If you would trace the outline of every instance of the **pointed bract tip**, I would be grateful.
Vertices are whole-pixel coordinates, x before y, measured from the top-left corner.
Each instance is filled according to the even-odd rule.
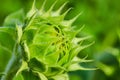
[[[32,5],[32,9],[35,9],[36,8],[35,3],[36,5],[36,0],[34,0]]]
[[[75,35],[76,35],[82,30],[84,30],[82,29],[86,26],[84,25],[79,29],[77,30]]]
[[[95,60],[90,60],[86,59],[88,58],[88,53],[84,58],[80,59],[82,63],[83,62],[93,62]]]
[[[62,15],[65,17],[69,11],[73,9],[72,7],[70,8],[63,13]]]
[[[44,0],[44,1],[39,11],[42,12],[44,12],[44,8],[47,1],[48,0]]]
[[[81,50],[86,48],[94,44],[96,42],[95,41],[91,42],[91,43],[87,45],[81,46]]]
[[[58,1],[59,0],[56,0],[49,9],[48,12],[52,12],[52,11],[54,7]]]
[[[34,0],[31,8],[29,12],[28,12],[26,16],[28,20],[34,15],[37,10],[36,5],[35,7],[36,0]]]
[[[69,20],[70,25],[72,25],[78,18],[83,12],[81,12],[78,14],[73,18]]]
[[[69,1],[66,1],[55,13],[58,15],[60,15],[61,12],[65,6]]]

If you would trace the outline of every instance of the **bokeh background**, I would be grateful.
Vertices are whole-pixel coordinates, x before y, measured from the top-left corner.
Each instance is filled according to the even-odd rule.
[[[87,55],[88,55],[88,58],[86,59],[91,59],[95,60],[91,63],[86,63],[80,64],[87,67],[91,67],[87,65],[93,65],[99,68],[98,70],[92,71],[93,70],[87,71],[77,71],[71,72],[69,73],[70,79],[71,80],[120,80],[120,0],[58,0],[58,2],[54,9],[56,9],[61,6],[64,2],[69,1],[69,3],[68,3],[63,11],[63,12],[69,8],[71,7],[73,8],[68,14],[65,19],[69,19],[73,17],[79,13],[82,12],[84,13],[78,18],[74,24],[74,25],[78,26],[78,28],[82,26],[80,25],[85,25],[85,27],[82,31],[81,34],[86,35],[90,35],[92,36],[92,40],[95,41],[95,44],[88,48],[80,52],[80,55],[77,56],[83,57]],[[1,27],[3,23],[6,16],[10,15],[9,14],[19,10],[23,8],[26,13],[29,10],[33,1],[34,0],[0,0],[0,25]],[[11,55],[9,54],[1,54],[0,52],[0,72],[2,72],[4,70],[5,66]],[[46,10],[48,9],[55,0],[47,0]],[[44,0],[36,0],[36,6],[39,8],[42,4]]]

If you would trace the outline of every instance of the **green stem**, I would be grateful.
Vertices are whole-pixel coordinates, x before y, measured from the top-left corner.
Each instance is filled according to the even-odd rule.
[[[8,63],[7,67],[6,65],[5,73],[2,77],[1,80],[12,80],[21,66],[22,62],[21,50],[21,46],[20,46],[16,44],[15,48],[13,52],[13,54],[9,62]]]

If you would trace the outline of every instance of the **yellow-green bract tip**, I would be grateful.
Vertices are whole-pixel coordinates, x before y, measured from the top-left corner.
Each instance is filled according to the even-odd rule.
[[[82,46],[81,45],[81,50],[86,48],[94,44],[96,42],[94,41],[89,44]]]
[[[39,11],[42,12],[44,12],[44,8],[47,0],[44,0],[44,1]]]
[[[60,15],[61,12],[65,6],[68,2],[68,1],[64,3],[55,13],[56,15]]]
[[[58,1],[59,0],[56,0],[52,5],[47,12],[52,12],[52,11],[54,7]]]
[[[76,20],[83,12],[81,12],[78,14],[73,18],[69,20],[69,25],[72,25]]]
[[[32,9],[35,9],[36,8],[35,3],[36,5],[36,0],[34,0],[32,5]]]
[[[87,39],[91,38],[91,36],[87,36],[85,37],[79,38],[75,38],[71,41],[75,44],[77,44],[81,41],[87,40]]]

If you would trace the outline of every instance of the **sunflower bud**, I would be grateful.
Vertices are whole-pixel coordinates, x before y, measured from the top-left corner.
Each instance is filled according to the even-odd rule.
[[[61,15],[61,12],[64,7],[67,3],[67,2],[62,5],[58,10],[54,11],[53,10],[54,7],[57,2],[57,0],[56,0],[50,8],[46,11],[45,12],[44,7],[46,3],[46,0],[43,4],[40,10],[35,7],[35,0],[31,9],[27,14],[25,20],[20,27],[17,24],[17,33],[18,37],[17,37],[16,41],[19,46],[21,46],[22,59],[22,63],[21,68],[17,71],[15,79],[16,80],[22,76],[24,79],[25,80],[69,80],[67,73],[67,72],[71,71],[80,70],[89,70],[88,68],[84,68],[79,65],[80,62],[89,62],[92,60],[79,59],[81,58],[77,57],[78,53],[83,49],[93,44],[94,43],[91,43],[87,45],[82,46],[81,43],[82,42],[91,37],[76,37],[78,33],[82,30],[84,26],[79,29],[75,29],[73,26],[74,21],[82,14],[80,13],[71,19],[69,20],[65,20],[65,15],[66,17],[67,13],[72,9],[70,8],[63,13]],[[6,21],[9,20],[8,18]]]

